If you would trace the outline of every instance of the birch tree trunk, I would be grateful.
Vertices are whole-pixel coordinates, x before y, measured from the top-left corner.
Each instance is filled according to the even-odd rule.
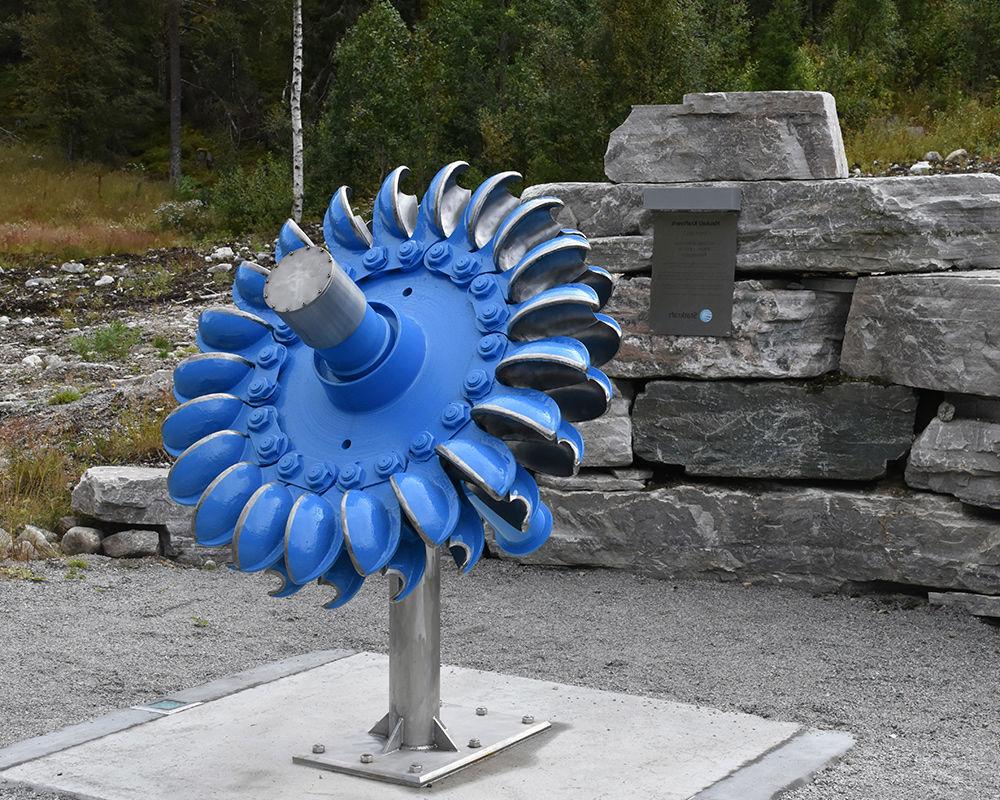
[[[297,222],[301,221],[304,191],[303,170],[303,143],[301,109],[302,71],[303,66],[302,47],[302,0],[293,0],[293,45],[292,76],[290,98],[290,106],[292,141],[293,193],[292,218]]]
[[[181,144],[181,68],[180,45],[180,14],[181,0],[169,0],[167,11],[167,23],[169,74],[169,127],[170,142],[169,179],[175,188],[181,180]]]

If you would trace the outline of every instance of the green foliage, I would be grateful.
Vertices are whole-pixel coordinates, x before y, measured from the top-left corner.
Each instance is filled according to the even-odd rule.
[[[157,4],[150,0],[101,0],[37,0],[20,22],[25,63],[20,72],[22,100],[28,121],[45,131],[62,146],[69,158],[120,151],[150,122],[158,101],[154,92],[155,62],[150,53],[156,30],[144,22],[156,16]]]
[[[222,173],[212,190],[211,203],[218,217],[218,222],[224,230],[240,233],[269,231],[273,233],[275,226],[288,217],[291,206],[291,168],[288,160],[280,160],[274,156],[266,156],[252,166],[237,166]]]
[[[80,391],[74,387],[65,387],[56,391],[48,398],[48,405],[62,405],[71,403],[80,399],[83,395]]]
[[[411,35],[395,8],[384,0],[376,0],[339,45],[333,58],[336,77],[310,151],[311,171],[331,181],[336,173],[359,194],[372,196],[386,172],[401,163],[414,163],[422,132],[417,112],[420,98],[414,96],[417,67]]]
[[[69,342],[72,348],[84,361],[96,361],[103,357],[115,360],[124,360],[140,339],[140,333],[137,329],[131,328],[117,320],[95,330],[91,333],[75,337]]]
[[[528,181],[601,180],[607,137],[637,103],[677,103],[686,92],[761,89],[822,89],[835,94],[846,136],[864,162],[878,143],[900,153],[903,130],[917,125],[960,146],[996,153],[994,129],[1000,80],[1000,0],[432,0],[348,0],[334,4],[305,0],[304,101],[308,216],[319,217],[333,188],[345,182],[355,190],[357,208],[368,207],[384,173],[403,162],[415,172],[411,186],[424,185],[438,166],[460,157],[472,163],[467,185],[501,169],[518,169]],[[290,70],[291,16],[288,0],[213,0],[181,3],[183,181],[171,192],[153,180],[166,174],[170,151],[167,131],[166,38],[162,5],[151,0],[15,0],[0,31],[0,145],[56,163],[40,145],[56,145],[77,164],[62,177],[24,160],[10,171],[0,150],[0,250],[70,257],[179,243],[217,232],[272,234],[291,209],[287,82]],[[142,167],[128,171],[92,167],[81,159]],[[169,295],[168,275],[153,294]]]

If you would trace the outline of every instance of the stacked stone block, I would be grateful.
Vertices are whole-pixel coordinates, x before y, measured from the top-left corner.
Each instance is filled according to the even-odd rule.
[[[532,187],[528,195],[557,195],[566,202],[560,220],[592,237],[592,260],[616,274],[616,289],[607,311],[623,324],[623,348],[607,368],[621,395],[608,417],[583,428],[588,449],[584,471],[575,478],[542,482],[556,522],[553,538],[530,559],[536,563],[611,566],[665,576],[711,575],[738,580],[803,585],[824,590],[889,583],[989,596],[1000,595],[1000,276],[1000,189],[1000,176],[981,174],[891,178],[849,178],[833,98],[824,93],[779,92],[688,95],[680,106],[638,107],[612,136],[605,162],[610,183],[565,183]],[[726,338],[665,336],[648,328],[653,217],[643,206],[644,189],[662,184],[738,186],[741,192],[732,336]],[[962,607],[997,608],[997,603],[971,601]]]

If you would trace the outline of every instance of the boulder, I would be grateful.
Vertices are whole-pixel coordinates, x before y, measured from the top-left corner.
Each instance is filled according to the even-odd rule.
[[[159,526],[170,524],[190,525],[193,509],[175,504],[168,496],[166,482],[168,470],[163,468],[128,466],[106,466],[88,468],[72,492],[72,507],[75,512],[97,520],[134,525]]]
[[[132,558],[157,555],[159,551],[159,535],[156,531],[150,530],[130,529],[113,534],[103,539],[102,544],[102,549],[105,555],[114,558]]]
[[[100,531],[94,528],[83,526],[74,526],[67,531],[61,542],[62,552],[66,555],[95,554],[102,551],[102,535]]]
[[[851,178],[833,181],[786,181],[720,182],[711,185],[740,188],[743,208],[738,217],[737,269],[744,272],[775,273],[895,273],[1000,267],[1000,176],[989,174],[946,174],[915,177]],[[566,203],[557,219],[564,224],[581,230],[589,237],[651,236],[653,213],[643,208],[643,192],[656,184],[554,183],[526,188],[522,198],[554,194]]]
[[[583,467],[608,467],[625,466],[632,463],[632,420],[629,413],[629,400],[622,396],[620,387],[615,386],[615,393],[606,413],[597,419],[574,424],[583,438],[585,447]]]
[[[653,381],[636,399],[633,415],[635,454],[648,461],[684,466],[687,475],[769,478],[805,478],[867,480],[884,476],[887,461],[904,457],[911,443],[917,401],[913,389],[858,382],[820,384],[757,381],[745,382]]]
[[[793,91],[696,93],[685,95],[681,105],[635,105],[625,122],[612,132],[605,157],[605,173],[612,182],[621,183],[783,179],[844,178],[848,175],[847,160],[833,96],[825,92]]]
[[[841,363],[842,370],[851,375],[928,389],[994,396],[1000,395],[1000,341],[996,333],[1000,326],[1000,273],[974,271],[924,275],[868,277],[858,281],[847,325]]]
[[[795,378],[814,377],[837,369],[844,327],[851,301],[850,294],[794,288],[788,281],[740,281],[735,284],[732,331],[730,337],[689,337],[654,334],[648,326],[650,277],[619,278],[606,311],[623,327],[623,341],[616,358],[602,368],[608,375],[618,378],[680,377],[691,378]]]
[[[989,596],[963,592],[928,592],[928,601],[930,605],[949,607],[954,608],[975,616],[990,618],[1000,618],[1000,596]]]
[[[678,483],[644,492],[568,492],[543,488],[543,497],[554,515],[554,532],[544,546],[523,560],[537,564],[610,567],[627,569],[662,577],[716,576],[723,579],[794,585],[824,591],[877,581],[983,593],[1000,592],[1000,521],[969,511],[958,501],[939,495],[909,492],[893,487],[865,491],[793,486],[748,485],[744,487]]]
[[[905,480],[912,487],[952,495],[969,504],[1000,509],[1000,423],[969,419],[953,419],[948,422],[935,417],[914,443],[906,468]]]

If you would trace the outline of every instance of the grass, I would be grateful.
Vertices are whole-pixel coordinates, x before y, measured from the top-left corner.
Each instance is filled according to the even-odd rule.
[[[124,360],[135,345],[139,342],[140,332],[136,329],[130,328],[120,321],[115,321],[88,334],[75,337],[70,341],[70,346],[84,361],[97,361],[101,357],[116,360]]]
[[[7,462],[0,470],[0,527],[15,535],[26,524],[31,523],[51,528],[60,517],[70,512],[69,486],[78,476],[75,462],[63,448],[40,448],[36,451],[12,450],[5,454]]]
[[[83,395],[79,390],[73,387],[65,387],[54,392],[48,399],[48,405],[65,405],[79,400]]]
[[[16,580],[24,580],[34,582],[44,582],[46,578],[27,567],[19,566],[6,566],[0,568],[0,577]]]
[[[162,359],[168,358],[173,349],[173,343],[165,336],[160,335],[153,338],[152,343],[153,347],[157,350],[158,356]]]
[[[891,120],[872,120],[861,130],[844,132],[849,165],[859,164],[865,170],[872,170],[872,163],[877,160],[882,168],[894,162],[907,163],[921,159],[928,151],[937,151],[944,159],[951,151],[961,148],[966,149],[970,154],[995,155],[1000,151],[1000,97],[994,105],[973,98],[962,101],[947,111],[932,112],[920,109]],[[916,133],[912,128],[922,128],[924,133]]]
[[[72,557],[65,560],[67,570],[63,579],[70,580],[83,580],[86,576],[83,571],[87,569],[89,565],[84,559],[76,557]]]
[[[161,461],[165,458],[161,438],[162,422],[173,406],[173,399],[166,393],[161,399],[123,410],[109,430],[77,441],[69,440],[18,448],[11,447],[0,450],[0,527],[15,535],[26,524],[31,523],[52,529],[60,517],[71,514],[70,490],[87,467],[95,465],[147,463]]]
[[[100,165],[81,163],[69,164],[58,155],[24,146],[0,146],[0,252],[21,255],[45,254],[53,258],[78,258],[118,253],[137,253],[156,247],[182,245],[184,237],[175,231],[162,230],[154,214],[155,208],[171,198],[170,188],[165,181],[151,180],[141,172],[109,169]]]

